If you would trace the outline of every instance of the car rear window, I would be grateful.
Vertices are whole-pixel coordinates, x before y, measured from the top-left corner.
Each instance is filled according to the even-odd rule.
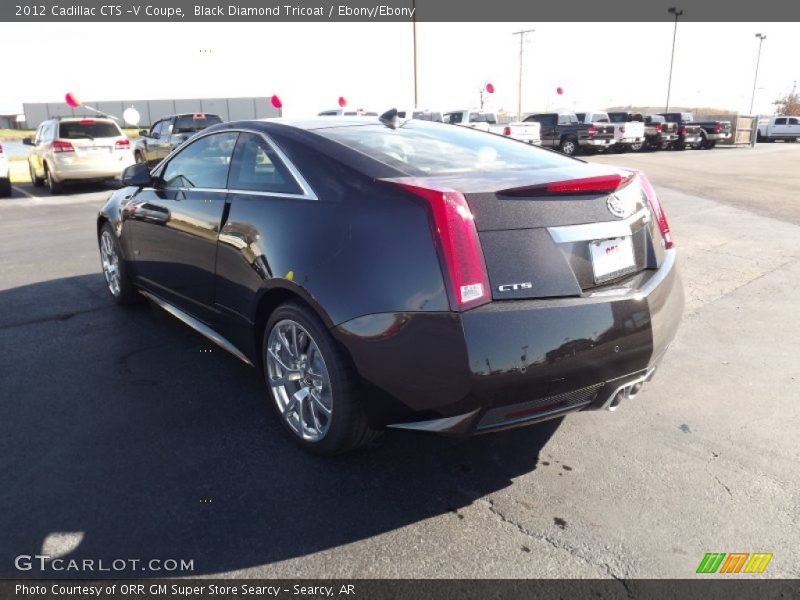
[[[573,160],[552,152],[496,134],[443,124],[409,121],[397,129],[376,125],[316,129],[315,133],[362,153],[412,176],[432,176],[474,171],[485,172],[554,168],[570,164]]]
[[[59,123],[59,139],[89,139],[118,137],[122,135],[121,131],[115,123],[107,121],[97,121],[89,119],[80,121],[68,121]]]
[[[195,114],[197,115],[185,115],[177,117],[173,129],[173,133],[188,133],[200,131],[208,127],[223,122],[219,116],[215,115]]]

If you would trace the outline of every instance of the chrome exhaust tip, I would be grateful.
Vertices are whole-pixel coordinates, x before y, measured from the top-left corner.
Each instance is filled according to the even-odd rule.
[[[639,382],[632,385],[627,389],[627,398],[632,400],[638,396],[641,391],[643,387],[643,382]]]

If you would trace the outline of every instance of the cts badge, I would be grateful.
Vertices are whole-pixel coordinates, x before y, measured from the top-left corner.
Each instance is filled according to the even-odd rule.
[[[498,292],[507,292],[528,289],[532,289],[532,282],[522,282],[520,283],[504,284],[498,286]]]

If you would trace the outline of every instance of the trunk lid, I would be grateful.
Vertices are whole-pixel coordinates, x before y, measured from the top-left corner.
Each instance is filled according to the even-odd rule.
[[[637,178],[630,173],[603,165],[587,165],[576,162],[575,167],[456,176],[430,178],[435,184],[463,193],[473,215],[485,261],[494,300],[579,296],[598,287],[622,283],[660,259],[660,247],[653,243],[659,236],[647,199]],[[612,192],[604,191],[572,193],[568,191],[550,192],[546,187],[549,183],[615,177],[631,178],[629,183]],[[614,252],[614,241],[603,247],[604,240],[619,240],[619,252],[631,256],[624,269],[604,273],[599,263],[605,250]]]

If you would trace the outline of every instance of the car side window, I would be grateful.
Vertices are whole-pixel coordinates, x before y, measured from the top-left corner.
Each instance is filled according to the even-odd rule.
[[[238,136],[237,132],[222,132],[202,137],[189,145],[169,161],[161,177],[163,187],[168,189],[183,188],[194,188],[225,189],[227,185],[228,173],[234,148]]]
[[[785,125],[787,121],[787,119],[785,118],[777,118],[776,117],[774,125]]]
[[[458,124],[462,122],[463,114],[459,112],[455,112],[447,115],[446,114],[447,122],[451,124]]]
[[[796,118],[789,118],[788,120],[788,124],[791,125],[796,125],[800,124],[800,121]]]
[[[150,137],[153,137],[155,133],[160,133],[160,129],[162,122],[163,121],[157,121],[152,127],[150,133]]]
[[[263,136],[252,133],[241,133],[234,151],[228,188],[232,190],[254,191],[281,194],[293,194],[302,195],[303,191],[286,166]]]

